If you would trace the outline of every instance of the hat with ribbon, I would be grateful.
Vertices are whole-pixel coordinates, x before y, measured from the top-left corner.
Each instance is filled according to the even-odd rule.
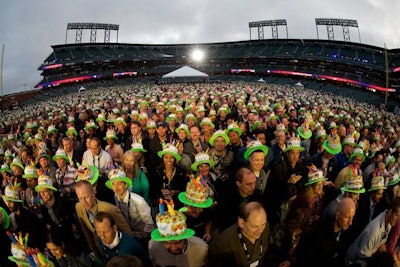
[[[355,138],[353,136],[349,135],[347,135],[344,139],[342,143],[342,145],[348,145],[354,147],[358,146],[357,145],[355,142]]]
[[[192,170],[197,171],[198,171],[198,166],[201,164],[208,164],[210,167],[211,168],[213,167],[215,163],[214,161],[210,159],[210,157],[207,153],[203,152],[201,152],[195,155],[195,160],[193,164],[191,166]]]
[[[242,131],[238,125],[237,122],[231,122],[233,123],[229,124],[226,130],[226,133],[229,134],[229,132],[234,131],[238,133],[240,137],[242,135]]]
[[[312,135],[312,132],[309,127],[309,124],[306,120],[302,125],[297,128],[297,132],[300,136],[301,137],[305,139],[309,139]]]
[[[18,166],[21,170],[22,171],[24,170],[24,166],[22,162],[19,158],[14,158],[10,165],[10,169],[11,168],[14,166]]]
[[[308,167],[309,169],[308,178],[308,182],[305,183],[305,187],[306,186],[316,183],[320,182],[325,181],[328,179],[324,177],[323,172],[322,170],[317,169],[315,165],[312,164],[312,165]]]
[[[93,128],[95,130],[99,127],[94,123],[96,122],[91,121],[87,123],[85,127],[85,131],[88,132],[90,128]]]
[[[125,118],[120,117],[116,118],[113,122],[115,127],[117,127],[118,123],[120,123],[124,126],[122,127],[126,127],[126,123],[124,119]]]
[[[388,181],[387,186],[392,186],[396,185],[400,182],[400,178],[399,173],[398,174],[397,172],[389,176],[389,180]]]
[[[294,135],[287,141],[286,147],[283,151],[283,152],[287,152],[291,150],[297,150],[301,152],[305,150],[304,149],[301,145],[301,141],[299,137]]]
[[[196,179],[192,176],[186,187],[186,191],[179,193],[178,198],[181,202],[187,205],[200,208],[208,208],[213,204],[213,200],[209,196],[210,189],[206,182],[205,177],[199,175]]]
[[[142,143],[138,142],[133,142],[131,146],[131,151],[136,152],[140,152],[144,153],[148,151],[147,150],[143,148],[143,147]]]
[[[23,199],[22,201],[20,193],[21,189],[20,184],[14,183],[14,185],[9,185],[5,187],[4,191],[4,195],[2,195],[2,197],[4,201],[19,202],[23,202]]]
[[[106,135],[103,139],[107,141],[108,139],[112,139],[116,140],[118,139],[115,133],[114,129],[109,129],[106,131]]]
[[[171,155],[175,157],[176,161],[180,161],[181,160],[181,156],[178,154],[178,150],[175,145],[171,144],[172,143],[167,143],[163,148],[163,150],[158,152],[157,155],[161,158],[166,154]]]
[[[219,137],[222,137],[225,141],[226,145],[230,143],[230,140],[228,136],[224,130],[219,130],[215,132],[214,132],[212,136],[210,138],[209,142],[211,146],[214,146],[215,139]]]
[[[258,140],[252,140],[247,146],[247,148],[244,154],[244,158],[247,160],[248,160],[251,154],[256,151],[262,151],[265,157],[268,153],[268,147],[264,145]]]
[[[323,144],[324,149],[328,152],[333,155],[335,155],[341,152],[342,148],[341,141],[340,143],[340,138],[336,132],[337,131],[332,131],[328,136],[327,140],[324,141]]]
[[[215,125],[214,124],[209,117],[204,117],[200,123],[200,127],[204,127],[202,126],[206,124],[208,125],[212,128],[215,128]]]
[[[115,168],[110,170],[108,175],[108,179],[105,184],[109,189],[112,189],[112,185],[114,181],[121,181],[126,183],[127,187],[128,188],[132,186],[132,180],[127,177],[125,172],[120,168]]]
[[[4,172],[4,171],[10,174],[11,176],[13,173],[11,169],[10,169],[8,165],[4,163],[5,164],[1,165],[0,172],[0,174]]]
[[[27,164],[27,166],[25,166],[24,171],[24,175],[23,173],[22,178],[38,178],[37,168],[34,166],[34,162]]]
[[[187,228],[186,221],[186,217],[183,212],[187,211],[186,207],[179,209],[179,211],[174,210],[174,205],[172,201],[168,202],[164,200],[160,199],[159,212],[156,216],[156,222],[157,228],[151,232],[151,239],[155,241],[174,241],[186,239],[192,237],[195,233],[193,229]],[[167,210],[165,210],[165,203],[167,206]]]
[[[196,124],[197,120],[197,119],[195,115],[191,113],[190,113],[188,114],[187,114],[184,120],[185,124],[188,124],[188,120],[191,119],[193,119]]]
[[[88,181],[91,185],[95,184],[97,182],[99,175],[99,171],[97,167],[93,166],[89,166],[87,165],[85,160],[83,160],[81,165],[78,163],[77,162],[78,168],[76,172],[77,172],[77,181],[84,180]]]
[[[385,178],[382,176],[374,176],[371,180],[371,187],[372,188],[368,189],[368,192],[372,191],[381,190],[381,189],[384,190],[386,189],[385,182]]]
[[[152,120],[151,120],[147,122],[145,129],[147,131],[152,128],[155,129],[157,128],[156,122]]]
[[[58,129],[53,125],[49,125],[47,131],[47,135],[48,135],[53,132],[57,134],[58,133]]]
[[[39,189],[45,188],[50,189],[54,191],[59,191],[53,186],[53,182],[49,176],[41,170],[39,169],[37,172],[39,177],[38,178],[38,185],[35,186],[35,191],[38,192],[41,190]]]
[[[73,133],[76,137],[78,134],[75,128],[73,127],[69,127],[66,132],[66,136],[69,136],[70,133]]]
[[[349,160],[350,161],[352,161],[354,157],[359,156],[361,157],[362,161],[362,163],[365,159],[365,155],[362,149],[363,148],[357,147],[352,151],[354,152],[350,155]]]
[[[179,131],[184,130],[188,136],[190,133],[187,125],[182,123],[182,124],[179,125],[175,130],[175,131],[178,135]]]
[[[61,148],[60,148],[55,152],[57,153],[53,156],[53,160],[56,161],[57,161],[58,158],[60,158],[64,159],[67,163],[68,165],[70,162],[70,158],[67,154],[65,150]]]
[[[359,175],[353,175],[352,171],[345,181],[343,185],[340,189],[345,192],[356,193],[365,193],[364,183],[363,182],[363,177]]]

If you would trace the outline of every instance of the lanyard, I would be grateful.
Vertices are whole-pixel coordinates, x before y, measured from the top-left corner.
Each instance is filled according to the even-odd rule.
[[[131,195],[129,190],[128,193],[128,197],[127,212],[126,210],[128,218],[126,218],[130,225],[131,225],[131,221],[132,219],[130,213],[130,199]],[[114,196],[117,198],[118,202],[118,207],[122,212],[122,207],[121,203],[123,203],[123,200],[121,201],[120,202],[117,196]]]
[[[242,244],[243,249],[246,255],[247,260],[249,265],[250,266],[252,262],[251,258],[251,254],[250,256],[247,246],[244,241],[242,233],[241,234],[240,229],[238,225],[237,232],[238,237]],[[259,255],[257,261],[260,262],[263,251],[262,237],[260,240],[260,250]]]

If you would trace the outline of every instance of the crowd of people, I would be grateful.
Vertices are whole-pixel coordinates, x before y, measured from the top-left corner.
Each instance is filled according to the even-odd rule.
[[[0,114],[1,147],[0,158],[2,180],[0,190],[1,266],[31,266],[30,262],[11,256],[10,245],[16,236],[28,233],[25,246],[43,251],[47,263],[57,266],[204,266],[400,266],[400,256],[397,245],[400,234],[400,121],[394,114],[357,100],[292,86],[237,82],[220,82],[201,84],[153,84],[117,85],[59,97]],[[156,217],[162,203],[173,203],[173,209],[183,211],[186,218],[187,232],[171,238],[158,237]],[[209,199],[204,203],[192,203],[182,195],[187,189],[187,183],[199,176],[209,190]]]

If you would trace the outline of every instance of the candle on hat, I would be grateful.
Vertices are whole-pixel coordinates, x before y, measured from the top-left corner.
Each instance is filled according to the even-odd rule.
[[[169,204],[167,201],[167,205],[168,211],[171,216],[175,216],[174,204],[172,198],[169,202]]]
[[[163,200],[161,197],[159,200],[159,211],[161,215],[164,215],[165,214],[165,210]]]

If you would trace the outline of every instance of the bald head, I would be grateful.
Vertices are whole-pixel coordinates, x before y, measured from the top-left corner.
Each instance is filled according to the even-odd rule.
[[[334,231],[336,232],[340,230],[347,230],[352,224],[353,219],[356,211],[356,206],[353,200],[354,199],[348,198],[350,197],[345,197],[338,205],[337,210],[335,216]]]
[[[338,212],[343,213],[349,210],[354,210],[355,212],[356,208],[355,204],[353,200],[354,199],[348,198],[350,197],[346,197],[338,204],[337,211]]]

